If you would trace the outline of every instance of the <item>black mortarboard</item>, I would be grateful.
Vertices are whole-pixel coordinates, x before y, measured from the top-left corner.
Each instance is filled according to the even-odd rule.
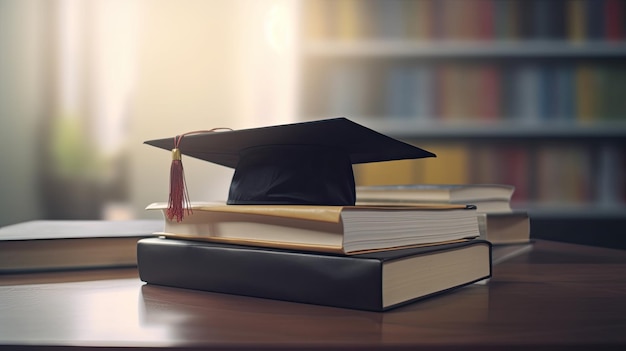
[[[181,137],[152,140],[144,143],[164,149],[173,150],[174,160],[179,160],[182,154],[235,169],[228,196],[227,204],[279,204],[302,205],[354,205],[356,198],[352,164],[430,157],[436,156],[432,153],[382,134],[344,118],[330,119],[242,130],[214,131],[188,133],[183,142]]]

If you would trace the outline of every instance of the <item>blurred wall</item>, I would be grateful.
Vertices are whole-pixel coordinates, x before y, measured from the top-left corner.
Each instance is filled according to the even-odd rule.
[[[0,225],[38,218],[40,213],[37,182],[38,162],[37,157],[38,143],[36,127],[44,109],[45,82],[43,73],[46,58],[41,55],[46,44],[41,34],[44,29],[44,0],[0,0],[0,216]]]
[[[132,109],[129,144],[131,177],[130,196],[132,207],[138,217],[148,216],[143,209],[148,203],[167,200],[169,172],[171,153],[141,144],[145,140],[175,136],[188,131],[224,127],[238,128],[242,125],[238,96],[238,68],[240,64],[236,42],[239,22],[238,3],[234,1],[183,1],[184,7],[177,1],[158,0],[145,3],[142,12],[136,94]],[[225,199],[232,171],[226,168],[187,158],[183,158],[191,200]]]
[[[114,135],[123,155],[116,163],[117,173],[124,173],[113,202],[104,206],[104,210],[112,208],[116,218],[161,217],[156,213],[147,213],[144,209],[149,203],[167,200],[171,157],[169,152],[143,145],[144,140],[174,136],[188,131],[224,127],[239,129],[287,122],[295,118],[293,41],[296,32],[286,30],[286,26],[294,26],[292,15],[297,3],[286,0],[135,0],[129,2],[110,0],[0,0],[0,145],[4,151],[0,153],[0,226],[50,216],[49,206],[42,205],[42,160],[47,161],[49,145],[36,142],[41,131],[46,129],[51,117],[59,114],[63,90],[63,69],[76,70],[72,89],[78,90],[79,110],[88,121],[86,138],[106,142],[110,135]],[[233,170],[192,159],[183,158],[191,200],[225,200]],[[84,31],[78,35],[78,56],[65,63],[57,32],[64,18],[59,9],[66,9],[80,7]],[[115,91],[110,87],[122,80],[129,89],[128,99],[120,102],[125,91]],[[136,37],[136,45],[129,46],[121,26],[130,24],[128,35]],[[132,14],[118,12],[126,6]],[[63,196],[65,190],[58,190],[55,196]],[[117,104],[114,109],[109,106],[111,101]],[[125,60],[123,67],[114,66]]]
[[[249,128],[290,122],[295,119],[296,49],[296,18],[297,2],[286,0],[238,0],[234,1],[212,0],[189,0],[181,1],[160,0],[143,2],[141,23],[137,84],[132,113],[129,143],[131,176],[130,199],[133,212],[137,217],[161,217],[156,213],[146,213],[142,210],[149,203],[168,200],[170,153],[140,144],[145,140],[173,136],[190,131],[224,127],[235,129]],[[233,170],[205,162],[183,157],[186,181],[192,201],[226,200]]]

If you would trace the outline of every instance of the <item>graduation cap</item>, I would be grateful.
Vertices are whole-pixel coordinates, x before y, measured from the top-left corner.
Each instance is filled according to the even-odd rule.
[[[239,130],[213,130],[187,133],[173,138],[151,140],[144,143],[171,151],[173,155],[168,216],[180,221],[188,204],[188,196],[184,186],[184,177],[182,169],[181,154],[235,169],[229,191],[227,205],[254,204],[313,205],[355,205],[356,197],[353,164],[431,157],[437,157],[433,153],[387,136],[344,118],[335,118],[315,121]]]

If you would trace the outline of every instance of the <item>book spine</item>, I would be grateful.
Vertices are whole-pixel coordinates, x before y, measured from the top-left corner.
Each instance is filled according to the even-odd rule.
[[[321,305],[363,310],[382,311],[382,264],[379,260],[272,250],[259,250],[242,247],[227,247],[216,245],[195,245],[191,242],[168,239],[151,238],[139,242],[137,246],[137,255],[139,275],[141,280],[151,284],[206,291]]]
[[[605,0],[588,0],[585,5],[586,5],[585,11],[587,15],[587,28],[586,39],[589,41],[599,41],[604,39],[604,11],[603,9]]]
[[[619,41],[624,39],[624,30],[623,26],[624,16],[624,4],[622,0],[606,0],[605,11],[606,23],[605,32],[606,40],[611,41]]]

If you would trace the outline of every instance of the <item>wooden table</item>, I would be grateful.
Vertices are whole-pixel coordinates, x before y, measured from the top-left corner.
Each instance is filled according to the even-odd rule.
[[[376,313],[145,285],[138,280],[135,269],[43,274],[0,276],[0,349],[21,350],[42,348],[79,350],[94,348],[101,350],[121,348],[222,349],[321,349],[325,350],[354,349],[412,349],[450,350],[465,349],[492,350],[545,350],[564,349],[596,350],[605,349],[626,350],[626,251],[622,251],[543,241],[538,241],[532,251],[494,267],[494,276],[488,284],[471,286],[384,313]]]

